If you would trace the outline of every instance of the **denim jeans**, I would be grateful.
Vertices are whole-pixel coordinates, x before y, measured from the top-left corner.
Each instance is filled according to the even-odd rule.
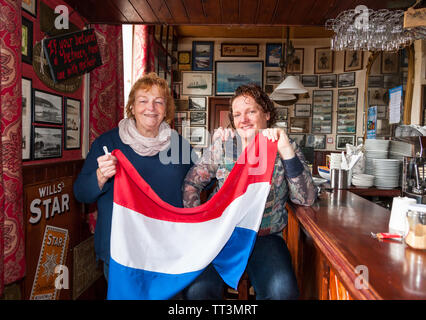
[[[252,253],[249,259],[246,270],[256,294],[256,299],[261,300],[284,300],[297,299],[299,295],[296,278],[292,268],[291,257],[285,242],[277,233],[265,236],[258,236]],[[212,299],[219,300],[223,298],[223,294],[224,282],[211,264],[210,264],[202,274],[189,286],[183,291],[185,299],[194,300],[207,300]]]

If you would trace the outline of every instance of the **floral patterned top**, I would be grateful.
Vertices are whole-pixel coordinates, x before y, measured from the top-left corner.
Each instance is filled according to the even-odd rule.
[[[288,200],[300,205],[312,205],[316,197],[316,189],[309,168],[306,164],[302,152],[295,142],[290,139],[296,155],[293,159],[287,160],[282,160],[278,152],[276,157],[274,170],[271,182],[271,188],[266,203],[258,235],[266,235],[282,231],[287,224],[288,218],[288,214],[285,205]],[[234,139],[229,139],[223,143],[220,139],[216,140],[209,148],[205,150],[203,156],[198,163],[189,170],[183,184],[183,199],[184,207],[194,207],[200,205],[200,193],[215,177],[217,181],[216,187],[211,196],[221,188],[241,153],[241,145],[239,136],[237,134]]]

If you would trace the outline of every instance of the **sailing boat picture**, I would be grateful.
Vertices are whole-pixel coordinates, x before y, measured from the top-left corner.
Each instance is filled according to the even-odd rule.
[[[198,72],[182,72],[182,95],[212,95],[212,73]]]
[[[250,83],[254,83],[263,88],[263,61],[216,61],[216,95],[231,95],[234,93],[235,89],[242,85]]]

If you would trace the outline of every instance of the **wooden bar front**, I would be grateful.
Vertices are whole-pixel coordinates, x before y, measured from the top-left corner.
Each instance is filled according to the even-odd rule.
[[[335,299],[339,300],[352,299],[426,299],[426,251],[412,249],[403,242],[393,241],[379,241],[371,237],[370,233],[387,232],[391,212],[347,190],[339,190],[332,192],[323,192],[313,206],[307,207],[293,205],[287,206],[289,210],[289,220],[286,232],[287,244],[292,256],[293,264],[299,284],[302,299]]]

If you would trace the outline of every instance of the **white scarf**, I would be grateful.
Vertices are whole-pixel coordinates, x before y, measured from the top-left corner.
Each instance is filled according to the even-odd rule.
[[[123,118],[119,123],[119,135],[123,143],[127,144],[138,154],[142,156],[153,156],[164,150],[169,147],[170,143],[171,133],[171,129],[169,125],[164,121],[160,124],[159,131],[158,135],[154,138],[146,137],[139,133],[136,127],[135,120],[132,118]]]

